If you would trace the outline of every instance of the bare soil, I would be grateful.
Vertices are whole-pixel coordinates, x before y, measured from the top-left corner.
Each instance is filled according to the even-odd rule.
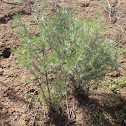
[[[14,23],[15,10],[21,14],[22,18],[26,20],[31,18],[32,14],[35,13],[32,9],[33,4],[35,0],[26,0],[22,3],[17,2],[13,0],[9,0],[6,2],[0,0],[0,126],[24,126],[28,125],[29,126],[34,125],[34,116],[32,112],[28,108],[30,99],[27,99],[27,93],[32,92],[36,89],[33,83],[29,81],[26,81],[30,76],[28,72],[23,68],[16,63],[15,56],[11,50],[11,48],[18,48],[19,44],[19,40],[12,27]],[[105,90],[101,93],[98,93],[98,90],[94,88],[95,94],[94,92],[90,95],[88,100],[83,99],[83,97],[80,99],[74,99],[73,96],[69,96],[68,102],[71,110],[74,102],[74,112],[76,116],[71,123],[63,122],[57,124],[58,126],[62,125],[63,126],[67,125],[74,126],[122,126],[126,125],[126,88],[120,88],[120,93],[116,93],[110,90],[109,86],[108,88],[100,87]],[[74,4],[77,8],[77,14],[78,18],[86,19],[87,16],[91,18],[98,18],[95,16],[99,13],[101,20],[107,24],[109,29],[109,34],[106,35],[112,39],[116,39],[118,43],[122,48],[126,48],[126,0],[109,0],[110,4],[112,8],[112,13],[110,11],[108,3],[103,0],[68,0],[56,3],[60,6],[66,5],[69,10]],[[124,78],[126,74],[126,52],[122,61],[119,72],[110,73],[106,76],[113,82],[115,79],[119,79],[123,76]],[[104,119],[103,112],[110,119]],[[54,11],[55,8],[50,7],[49,11]],[[51,125],[48,120],[47,123],[41,125]],[[37,34],[36,28],[32,31]],[[36,126],[40,124],[39,122]]]

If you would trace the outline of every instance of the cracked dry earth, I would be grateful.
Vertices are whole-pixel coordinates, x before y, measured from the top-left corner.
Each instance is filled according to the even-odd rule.
[[[18,65],[16,63],[14,55],[11,51],[10,48],[15,48],[19,46],[19,42],[18,38],[11,27],[12,27],[13,22],[13,18],[15,14],[15,9],[21,14],[23,19],[29,19],[32,13],[32,9],[33,1],[27,0],[25,0],[23,3],[13,2],[13,0],[9,2],[4,2],[0,1],[0,126],[23,126],[30,125],[29,122],[28,117],[32,117],[31,113],[28,109],[29,101],[26,97],[27,92],[28,92],[33,88],[33,84],[29,82],[25,82],[25,79],[29,76],[27,71]],[[120,45],[124,48],[126,48],[126,10],[125,6],[124,1],[111,0],[111,6],[112,4],[115,11],[114,11],[110,21],[108,22],[109,30],[110,34],[108,34],[108,37],[117,38],[120,43]],[[106,6],[102,7],[101,1],[97,0],[78,0],[76,1],[72,0],[73,3],[78,7],[77,11],[78,13],[78,17],[84,17],[84,18],[88,15],[89,17],[93,17],[96,13],[98,9],[102,20],[104,21],[105,19],[110,20],[110,16]],[[79,126],[98,126],[97,122],[97,120],[95,125],[93,120],[92,123],[87,122],[92,119],[88,119],[87,115],[82,113],[83,110],[79,109],[76,121],[78,121],[78,123],[81,118],[81,122]],[[126,53],[125,56],[122,62],[122,68],[123,74],[126,74]],[[117,125],[114,122],[113,126],[121,126],[121,124]],[[68,4],[64,2],[63,4],[70,5],[71,3]],[[86,113],[88,113],[88,110],[86,110]],[[109,124],[105,126],[109,126],[111,124]],[[125,91],[124,94],[125,96]]]

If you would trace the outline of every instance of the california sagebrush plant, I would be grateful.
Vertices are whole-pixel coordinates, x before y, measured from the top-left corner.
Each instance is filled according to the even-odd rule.
[[[39,17],[37,21],[37,27],[41,33],[39,35],[35,35],[30,33],[30,31],[22,20],[21,20],[19,15],[16,16],[16,20],[19,26],[17,33],[20,39],[20,48],[15,51],[18,62],[28,69],[36,78],[36,82],[37,82],[40,93],[42,99],[45,104],[46,109],[49,115],[53,115],[55,111],[59,110],[62,99],[66,92],[70,81],[72,77],[76,82],[74,84],[74,88],[78,87],[83,81],[87,82],[93,79],[96,79],[103,76],[104,74],[113,70],[118,67],[120,56],[119,49],[113,40],[108,39],[105,37],[106,29],[104,25],[100,24],[100,22],[95,20],[89,21],[87,18],[84,22],[75,17],[73,12],[63,10],[59,10],[52,16],[48,16],[44,13],[40,13]],[[78,92],[73,92],[76,93]]]

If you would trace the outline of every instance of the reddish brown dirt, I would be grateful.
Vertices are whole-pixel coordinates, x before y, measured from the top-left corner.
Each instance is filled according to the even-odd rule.
[[[24,126],[29,125],[29,126],[33,124],[33,116],[28,109],[29,101],[26,97],[27,92],[33,89],[33,84],[29,82],[24,81],[29,75],[27,71],[23,68],[16,64],[15,58],[14,54],[10,50],[10,48],[18,47],[19,43],[18,37],[17,37],[12,28],[12,25],[14,22],[13,18],[15,14],[15,9],[21,14],[23,19],[30,19],[32,13],[32,6],[33,2],[27,0],[23,3],[13,2],[13,0],[10,2],[4,2],[0,1],[0,126]],[[70,0],[63,2],[58,3],[60,6],[67,5],[69,9],[73,5],[77,5],[77,16],[84,19],[87,16],[96,18],[95,14],[99,13],[101,20],[103,21],[107,20],[107,23],[109,27],[109,32],[108,37],[112,38],[117,39],[119,44],[124,48],[126,48],[126,10],[125,6],[126,6],[125,0],[110,0],[110,3],[113,8],[112,16],[110,14],[108,4],[103,2],[102,0],[75,0],[68,1]],[[92,113],[96,110],[97,112],[101,112],[104,105],[102,101],[104,101],[106,95],[109,91],[109,88],[107,93],[100,96],[96,95],[90,96],[89,100],[80,104],[76,99],[75,105],[77,108],[76,113],[76,117],[75,122],[70,125],[81,126],[123,126],[126,122],[121,122],[112,116],[110,115],[114,113],[113,107],[121,107],[121,99],[117,100],[120,106],[112,104],[110,108],[105,109],[105,113],[109,114],[110,120],[103,123],[100,122],[97,117],[94,117]],[[121,64],[121,74],[126,75],[126,52]],[[126,97],[126,92],[122,91],[123,96]],[[119,78],[113,73],[110,76]],[[116,94],[111,93],[111,97],[118,97],[114,95]],[[106,104],[108,105],[110,101],[107,99]],[[33,32],[37,33],[35,30]]]

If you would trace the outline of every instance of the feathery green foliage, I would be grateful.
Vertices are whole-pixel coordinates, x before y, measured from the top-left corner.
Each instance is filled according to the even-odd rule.
[[[91,21],[87,18],[84,22],[76,18],[73,11],[69,12],[64,9],[56,12],[56,14],[52,16],[48,16],[44,13],[40,13],[39,19],[37,21],[37,27],[41,33],[38,35],[31,34],[24,22],[21,20],[19,15],[16,16],[16,20],[19,26],[17,33],[20,39],[20,44],[21,48],[17,49],[15,53],[17,57],[18,62],[28,69],[36,78],[42,99],[43,99],[47,108],[48,112],[52,109],[56,109],[60,107],[61,100],[65,94],[68,86],[70,78],[73,77],[76,81],[76,87],[79,82],[92,80],[101,77],[106,73],[116,69],[118,67],[119,61],[121,57],[120,50],[117,46],[114,41],[106,38],[105,36],[106,30],[105,26],[98,21],[93,20]]]

